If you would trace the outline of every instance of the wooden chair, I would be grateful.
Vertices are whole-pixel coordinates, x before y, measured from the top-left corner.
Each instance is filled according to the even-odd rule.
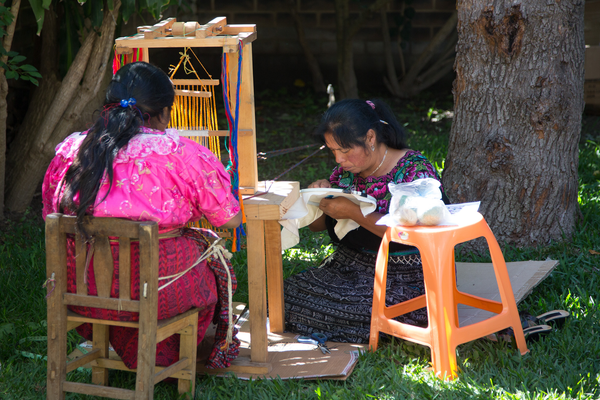
[[[94,238],[94,272],[99,296],[89,296],[84,280],[87,246],[76,232],[76,217],[51,214],[46,217],[46,242],[48,287],[47,308],[48,336],[47,399],[64,399],[65,391],[89,395],[123,399],[153,399],[155,384],[168,377],[178,378],[179,393],[186,393],[191,389],[192,397],[195,388],[198,312],[195,308],[173,318],[162,320],[157,320],[159,251],[158,242],[158,225],[154,222],[138,222],[114,218],[90,218],[84,225],[86,232]],[[139,328],[138,365],[136,370],[129,370],[122,361],[109,359],[109,325]],[[119,270],[120,282],[129,282],[131,274],[131,240],[139,240],[140,268],[140,300],[132,300],[128,283],[120,285],[119,298],[109,298],[113,269],[113,260],[110,248],[109,236],[119,238]],[[88,354],[67,363],[67,332],[84,323],[93,323],[93,348]],[[139,322],[127,321],[116,321],[88,318],[67,310],[70,305],[139,312]],[[156,344],[176,333],[180,334],[180,360],[167,368],[155,366]],[[67,237],[70,233],[76,239],[76,271],[77,293],[67,293]],[[108,387],[108,369],[116,369],[136,372],[136,390]],[[66,373],[91,362],[92,368],[92,384],[69,382]]]

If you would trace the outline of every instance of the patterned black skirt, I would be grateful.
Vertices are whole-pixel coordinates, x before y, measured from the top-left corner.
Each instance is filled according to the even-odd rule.
[[[322,262],[320,266],[290,277],[284,281],[286,331],[307,335],[317,332],[327,335],[328,340],[336,342],[369,343],[369,338],[376,255],[357,251],[340,244],[336,251]],[[419,253],[403,255],[390,256],[387,275],[386,305],[393,305],[424,294],[423,270]],[[427,318],[426,307],[401,316],[396,320],[418,326],[427,326]]]

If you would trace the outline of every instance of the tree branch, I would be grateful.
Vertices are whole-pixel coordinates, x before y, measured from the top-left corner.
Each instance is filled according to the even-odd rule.
[[[414,84],[415,80],[421,71],[430,60],[438,46],[442,43],[455,28],[458,20],[457,12],[455,11],[440,30],[430,42],[417,61],[411,67],[408,72],[403,78],[400,84],[401,87],[408,87]]]
[[[371,14],[377,11],[390,2],[390,0],[377,0],[366,9],[359,13],[357,18],[351,22],[349,22],[347,26],[347,30],[349,37],[353,37],[358,31],[362,26],[367,18],[371,16]]]

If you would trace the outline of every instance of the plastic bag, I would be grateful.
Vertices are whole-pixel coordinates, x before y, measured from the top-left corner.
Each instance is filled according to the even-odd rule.
[[[440,188],[440,182],[432,178],[425,178],[411,182],[395,184],[390,182],[388,185],[392,197],[389,210],[389,214],[380,220],[381,224],[390,226],[401,225],[410,226],[418,224],[421,225],[438,225],[450,218],[450,214],[444,203],[441,199],[442,195]]]

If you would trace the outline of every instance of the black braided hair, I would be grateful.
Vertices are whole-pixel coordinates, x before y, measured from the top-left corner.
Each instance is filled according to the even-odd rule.
[[[126,65],[119,69],[108,86],[104,107],[83,141],[76,158],[66,173],[64,181],[65,191],[60,203],[61,209],[75,210],[80,229],[84,216],[93,208],[102,182],[105,176],[109,179],[109,192],[113,181],[113,161],[120,149],[127,145],[132,138],[138,134],[141,126],[151,118],[160,115],[166,107],[171,107],[174,100],[174,89],[169,77],[160,69],[148,63],[142,62],[135,62]],[[74,198],[79,193],[79,200],[76,204]]]

